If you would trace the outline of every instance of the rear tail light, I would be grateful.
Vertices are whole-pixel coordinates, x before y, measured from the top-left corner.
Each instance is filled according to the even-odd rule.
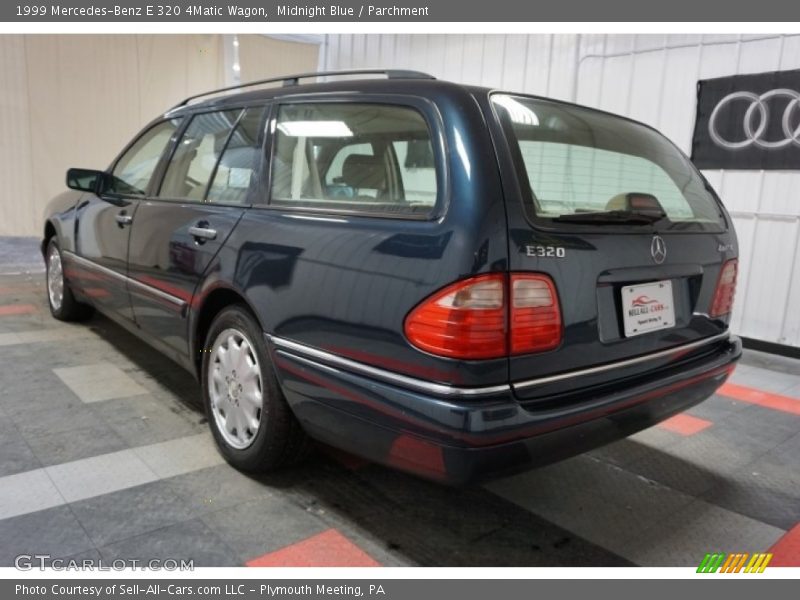
[[[490,274],[473,277],[447,286],[418,305],[407,317],[405,323],[405,335],[414,346],[438,356],[472,360],[504,357],[508,355],[542,351],[557,347],[561,340],[561,316],[554,285],[547,275],[533,274]]]
[[[406,319],[405,326],[406,337],[417,347],[434,354],[453,358],[476,359],[502,357],[506,351],[505,276],[491,274],[476,277],[455,283],[434,294],[413,310]]]
[[[737,280],[738,264],[737,259],[731,259],[724,264],[721,270],[710,309],[710,316],[715,317],[719,317],[729,314],[732,310],[735,294]]]
[[[558,346],[561,341],[561,315],[554,284],[548,276],[536,274],[512,274],[511,279],[512,295],[510,321],[510,355],[549,350]]]

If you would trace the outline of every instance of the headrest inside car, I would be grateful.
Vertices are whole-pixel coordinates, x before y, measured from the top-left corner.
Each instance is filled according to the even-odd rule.
[[[372,189],[381,190],[385,189],[386,173],[384,164],[380,157],[363,154],[351,154],[345,159],[342,169],[342,179],[344,184],[357,189]]]

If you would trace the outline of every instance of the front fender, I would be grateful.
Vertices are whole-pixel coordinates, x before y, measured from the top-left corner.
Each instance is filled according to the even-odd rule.
[[[85,194],[77,191],[68,190],[56,196],[47,204],[44,213],[44,224],[42,230],[42,239],[41,250],[44,255],[45,245],[48,239],[47,231],[49,223],[58,238],[61,249],[75,252],[75,220],[76,208]]]

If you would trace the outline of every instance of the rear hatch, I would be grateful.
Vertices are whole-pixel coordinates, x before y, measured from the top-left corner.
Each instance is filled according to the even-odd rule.
[[[643,125],[599,111],[524,96],[492,94],[491,109],[499,123],[497,144],[504,180],[509,226],[510,271],[539,272],[551,277],[558,295],[563,329],[561,343],[553,350],[511,356],[510,377],[520,398],[529,401],[637,377],[662,369],[673,369],[705,352],[726,333],[735,278],[736,239],[723,207],[703,178],[680,151],[659,133]]]

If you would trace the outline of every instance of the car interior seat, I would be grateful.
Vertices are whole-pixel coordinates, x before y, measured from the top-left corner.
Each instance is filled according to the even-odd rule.
[[[373,201],[386,199],[388,190],[386,184],[387,180],[385,163],[381,157],[364,154],[350,154],[345,160],[342,167],[342,179],[344,184],[355,190],[355,199]],[[365,193],[366,190],[378,190],[375,196]]]

